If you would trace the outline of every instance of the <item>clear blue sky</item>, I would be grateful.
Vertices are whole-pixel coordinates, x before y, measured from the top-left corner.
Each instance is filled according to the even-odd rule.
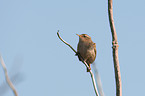
[[[0,0],[0,52],[2,55],[6,64],[9,74],[12,78],[15,74],[19,73],[19,75],[14,78],[18,81],[14,84],[18,92],[19,96],[95,96],[90,76],[86,71],[85,67],[78,59],[75,55],[74,52],[59,40],[56,34],[57,30],[60,30],[60,34],[65,41],[69,42],[77,50],[77,44],[79,39],[76,33],[79,34],[85,33],[92,37],[93,41],[96,43],[98,52],[96,61],[95,62],[99,71],[105,95],[108,96],[115,96],[115,85],[114,72],[112,60],[112,47],[111,43],[112,39],[108,21],[107,6],[107,0],[38,0]],[[145,0],[134,1],[130,0],[121,0],[119,1],[113,0],[114,15],[114,19],[117,33],[118,37],[119,47],[119,58],[122,80],[123,92],[123,96],[141,96],[144,94],[145,78],[144,74],[145,72],[145,41],[145,15],[144,8]],[[5,83],[4,74],[1,66],[0,68],[0,87]],[[12,91],[7,87],[4,93],[0,95],[4,96],[13,96]]]

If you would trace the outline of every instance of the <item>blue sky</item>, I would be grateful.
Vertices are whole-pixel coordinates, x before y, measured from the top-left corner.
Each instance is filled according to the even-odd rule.
[[[0,0],[0,52],[2,55],[9,73],[8,74],[12,77],[18,74],[15,79],[17,80],[15,86],[18,92],[19,96],[95,96],[90,76],[86,71],[85,67],[78,59],[73,51],[59,40],[56,34],[59,29],[61,37],[73,46],[73,48],[77,49],[77,44],[79,39],[76,33],[79,34],[85,33],[92,37],[97,46],[97,57],[95,62],[100,75],[105,95],[106,96],[115,96],[115,84],[113,64],[112,57],[112,41],[111,34],[108,21],[107,4],[107,0],[99,0],[101,1],[93,0],[26,0]],[[126,1],[122,0],[120,1],[113,1],[114,15],[114,19],[117,33],[118,37],[119,47],[119,58],[122,80],[122,84],[123,96],[141,96],[144,94],[145,78],[144,74],[145,63],[144,58],[145,50],[145,11],[144,13],[145,5],[144,7],[145,1],[144,0],[134,1],[130,0]],[[1,75],[0,84],[1,86],[5,83],[4,74],[1,66],[0,68],[0,77]],[[5,92],[0,95],[5,96],[12,96],[12,91],[7,87]]]

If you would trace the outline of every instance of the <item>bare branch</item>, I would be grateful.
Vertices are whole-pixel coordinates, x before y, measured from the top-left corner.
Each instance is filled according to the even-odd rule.
[[[95,80],[94,75],[91,69],[89,72],[91,76],[94,89],[96,96],[99,96],[98,90],[97,89]],[[82,61],[88,69],[90,69],[87,63],[83,61]]]
[[[99,96],[98,91],[97,89],[95,80],[94,75],[92,71],[93,70],[90,70],[90,74],[91,76],[94,89],[96,96]],[[76,53],[78,52],[73,49],[75,48],[72,48],[72,46],[62,39],[59,34],[59,29],[57,33],[57,34],[60,40],[71,48],[76,54],[80,56],[82,60],[83,60],[82,56],[79,54]],[[90,68],[86,62],[82,61],[89,70]]]
[[[112,0],[108,0],[108,10],[109,20],[112,36],[112,42],[113,48],[112,46],[113,50],[113,55],[114,67],[115,73],[116,87],[116,96],[122,96],[122,90],[121,77],[119,64],[118,53],[118,48],[119,46],[117,40],[117,36],[114,23],[113,16],[113,7]]]
[[[67,45],[76,53],[77,53],[73,47],[61,38],[59,34],[59,29],[57,33],[57,34],[60,40]]]
[[[15,96],[19,96],[18,95],[14,87],[14,86],[10,80],[8,76],[6,67],[3,59],[1,55],[0,56],[0,61],[4,70],[6,80],[8,84],[12,90],[14,92]]]
[[[91,64],[94,66],[92,66],[95,73],[96,80],[98,88],[98,89],[100,96],[104,96],[104,94],[101,81],[98,71],[98,70],[95,63]]]

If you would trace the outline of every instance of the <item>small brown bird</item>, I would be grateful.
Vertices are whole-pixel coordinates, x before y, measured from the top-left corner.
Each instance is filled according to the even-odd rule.
[[[77,49],[77,54],[75,54],[79,56],[78,57],[81,62],[82,60],[81,58],[82,56],[83,60],[88,64],[89,68],[91,63],[92,64],[94,61],[96,57],[96,52],[97,54],[96,49],[96,45],[91,39],[91,37],[86,34],[82,34],[80,35],[76,34],[79,36],[79,41]],[[87,72],[89,72],[91,68],[89,70],[87,67]],[[79,55],[81,55],[81,57],[80,56]]]

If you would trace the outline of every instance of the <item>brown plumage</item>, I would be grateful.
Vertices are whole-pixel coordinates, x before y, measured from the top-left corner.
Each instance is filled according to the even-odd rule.
[[[91,39],[91,37],[86,34],[82,34],[80,35],[76,34],[79,36],[79,41],[77,49],[77,54],[78,54],[80,54],[83,59],[88,65],[90,68],[90,63],[91,65],[94,61],[96,57],[96,52],[97,54],[96,49],[96,45]],[[79,55],[78,56],[79,60],[82,61],[80,57],[79,56]],[[88,72],[91,70],[87,69],[87,73]]]

